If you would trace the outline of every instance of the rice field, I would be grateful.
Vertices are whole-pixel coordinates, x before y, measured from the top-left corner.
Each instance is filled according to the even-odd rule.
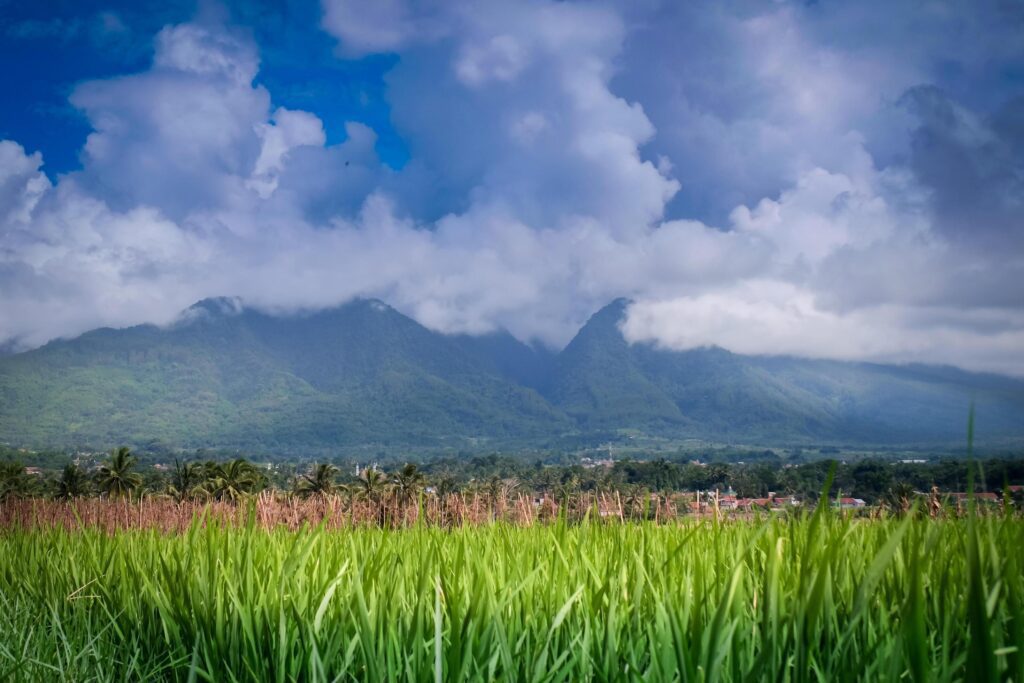
[[[526,526],[498,523],[450,528],[420,525],[405,529],[305,527],[299,530],[250,524],[196,523],[180,534],[151,529],[10,528],[0,533],[0,680],[361,681],[507,680],[512,681],[1024,681],[1024,575],[1021,570],[1024,520],[1002,515],[962,518],[851,519],[822,509],[812,515],[750,520],[686,520],[671,523],[562,521]]]

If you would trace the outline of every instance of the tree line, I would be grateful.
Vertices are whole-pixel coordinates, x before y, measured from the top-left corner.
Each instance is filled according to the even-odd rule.
[[[113,449],[97,466],[88,469],[70,461],[56,474],[31,473],[17,461],[0,462],[0,500],[15,497],[50,497],[61,501],[90,496],[121,498],[133,496],[166,496],[176,500],[209,500],[234,502],[269,488],[303,497],[339,494],[374,498],[392,489],[405,499],[424,489],[441,497],[453,493],[517,493],[563,497],[574,492],[619,492],[626,495],[691,491],[727,491],[741,498],[763,498],[772,494],[811,500],[821,491],[833,461],[829,460],[790,465],[775,462],[733,463],[703,463],[656,460],[621,460],[595,465],[552,465],[499,454],[466,458],[435,459],[421,465],[410,463],[393,466],[389,473],[375,466],[353,467],[351,463],[280,464],[262,467],[246,459],[175,461],[165,470],[141,466],[138,458],[127,446]],[[979,490],[1002,491],[1004,487],[1024,484],[1024,460],[998,459],[972,463],[950,459],[920,464],[867,459],[848,463],[836,462],[833,490],[873,503],[905,499],[916,491],[966,491],[969,468],[974,467]]]

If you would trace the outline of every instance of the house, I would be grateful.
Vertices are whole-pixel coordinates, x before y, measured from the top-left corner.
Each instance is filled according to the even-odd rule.
[[[841,509],[857,509],[866,507],[866,502],[858,498],[844,497],[837,500],[839,501],[833,501],[831,506]]]
[[[736,509],[738,506],[738,500],[736,496],[727,494],[719,496],[718,501],[718,507],[721,509]]]
[[[583,457],[580,461],[581,466],[586,469],[592,469],[600,467],[605,468],[610,468],[614,466],[614,460],[609,458],[603,459],[594,459],[587,457]]]

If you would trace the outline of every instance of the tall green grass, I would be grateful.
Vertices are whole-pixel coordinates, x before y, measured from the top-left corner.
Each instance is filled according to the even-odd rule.
[[[417,681],[458,680],[577,681],[1024,681],[1024,577],[1021,570],[1024,524],[1019,518],[859,520],[835,516],[823,508],[812,516],[718,523],[507,526],[502,524],[455,529],[265,531],[257,527],[194,526],[188,533],[11,530],[0,535],[0,680]]]

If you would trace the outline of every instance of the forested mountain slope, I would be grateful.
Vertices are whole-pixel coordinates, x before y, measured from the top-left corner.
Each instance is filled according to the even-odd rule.
[[[868,364],[775,357],[746,357],[712,347],[679,352],[626,342],[618,328],[627,303],[618,300],[595,314],[566,348],[557,354],[523,344],[504,331],[478,337],[444,335],[430,330],[378,300],[360,300],[316,313],[275,316],[243,307],[236,299],[209,299],[188,308],[175,325],[98,330],[23,353],[0,357],[0,442],[34,446],[67,446],[159,441],[181,447],[232,447],[293,452],[377,443],[383,447],[516,443],[540,445],[562,437],[623,430],[673,437],[695,436],[721,441],[894,444],[962,441],[970,400],[976,401],[980,436],[1024,438],[1024,381],[945,368]]]

